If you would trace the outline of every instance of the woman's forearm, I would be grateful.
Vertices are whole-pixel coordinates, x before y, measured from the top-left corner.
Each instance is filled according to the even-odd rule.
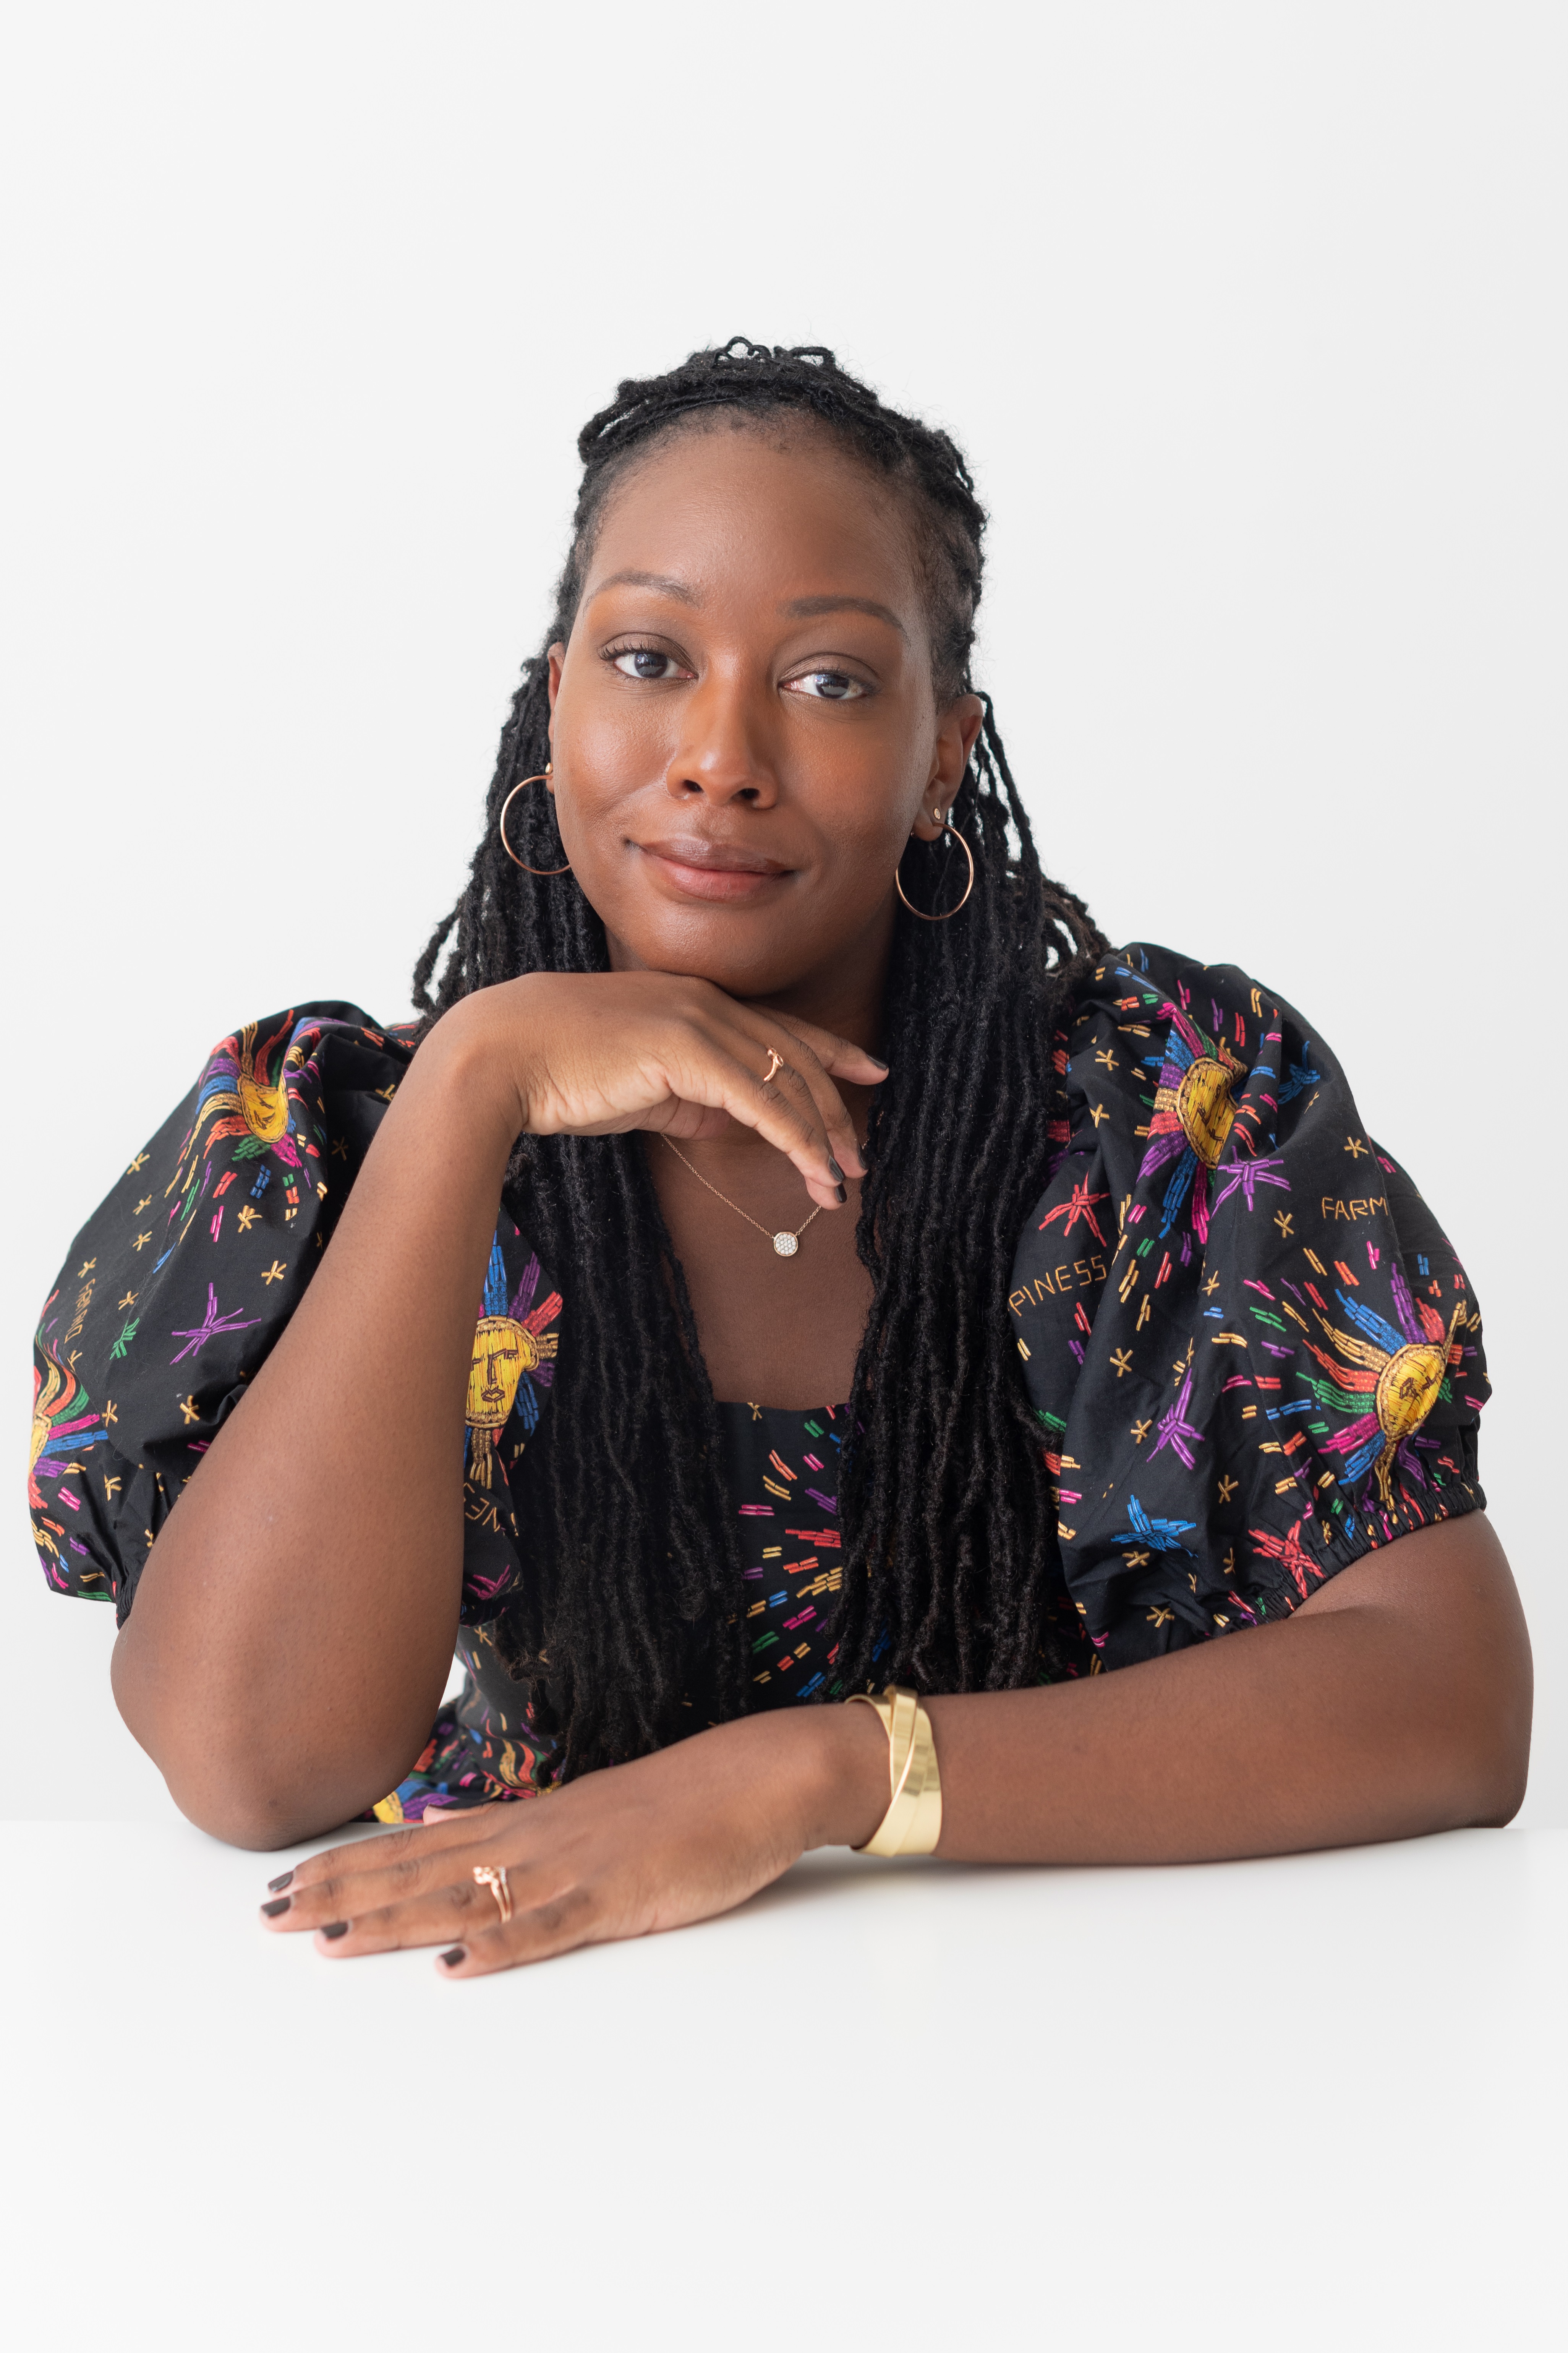
[[[427,1736],[451,1660],[461,1594],[463,1404],[476,1311],[516,1121],[515,1102],[460,1008],[422,1047],[388,1110],[313,1281],[270,1356],[216,1437],[155,1542],[114,1656],[115,1695],[130,1727],[163,1768],[178,1802],[195,1821],[242,1844],[276,1844],[345,1820],[395,1786]]]
[[[943,1827],[938,1852],[950,1860],[1127,1863],[1214,1859],[1388,1839],[1510,1818],[1522,1799],[1530,1738],[1531,1667],[1528,1637],[1509,1567],[1490,1526],[1478,1514],[1405,1537],[1348,1568],[1290,1619],[1103,1676],[1009,1694],[934,1698],[928,1703],[943,1783]],[[824,1726],[833,1760],[816,1798],[811,1844],[863,1840],[868,1797],[864,1725]]]

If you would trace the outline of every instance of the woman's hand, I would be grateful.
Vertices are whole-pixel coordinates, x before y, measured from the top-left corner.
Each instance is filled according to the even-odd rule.
[[[795,1165],[816,1203],[833,1208],[845,1200],[844,1177],[865,1175],[853,1122],[834,1082],[875,1087],[886,1077],[886,1066],[851,1042],[828,1031],[742,1003],[704,980],[658,973],[556,974],[541,972],[474,994],[449,1015],[431,1041],[474,1042],[490,1068],[504,1070],[518,1096],[518,1133],[600,1135],[645,1129],[688,1140],[720,1134],[731,1118],[755,1130]]]
[[[888,1806],[887,1740],[874,1712],[858,1704],[791,1709],[717,1726],[643,1759],[588,1776],[539,1800],[485,1806],[314,1856],[284,1878],[262,1916],[275,1932],[315,1930],[321,1952],[342,1957],[417,1946],[440,1946],[443,1974],[473,1977],[575,1948],[687,1925],[737,1906],[815,1845],[865,1842]],[[506,1867],[513,1914],[506,1923],[490,1886],[474,1880],[475,1867]]]

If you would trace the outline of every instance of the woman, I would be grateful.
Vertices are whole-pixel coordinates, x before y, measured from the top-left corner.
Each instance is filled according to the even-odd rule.
[[[362,1815],[424,1826],[318,1856],[276,1880],[264,1916],[341,1956],[427,1942],[458,1977],[714,1914],[824,1842],[996,1861],[1132,1861],[1242,1855],[1507,1820],[1522,1797],[1529,1738],[1530,1652],[1515,1591],[1476,1482],[1480,1316],[1456,1258],[1406,1176],[1364,1134],[1335,1058],[1289,1008],[1236,970],[1105,944],[1077,899],[1043,877],[988,702],[969,683],[984,518],[953,444],[882,406],[826,353],[736,343],[621,393],[582,435],[584,479],[553,629],[513,703],[469,885],[417,965],[418,1030],[381,1029],[349,1005],[301,1007],[237,1031],[85,1229],[41,1320],[33,1496],[44,1567],[58,1588],[117,1600],[116,1700],[188,1816],[224,1839],[270,1849]],[[455,1641],[466,1681],[442,1706]]]

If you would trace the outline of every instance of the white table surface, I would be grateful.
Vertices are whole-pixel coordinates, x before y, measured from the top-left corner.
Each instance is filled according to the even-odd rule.
[[[253,1907],[285,1861],[227,1851],[182,1825],[39,1822],[0,1825],[5,1894],[4,2302],[28,2347],[967,2347],[1525,2348],[1563,2343],[1563,2147],[1568,2122],[1568,1832],[1506,1831],[1243,1865],[1137,1871],[988,1871],[818,1855],[727,1920],[465,1985],[441,1980],[428,1954],[338,1963],[257,1929]]]

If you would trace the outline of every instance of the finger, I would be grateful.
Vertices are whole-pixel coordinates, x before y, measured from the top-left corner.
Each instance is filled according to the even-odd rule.
[[[669,1098],[641,1117],[637,1124],[655,1133],[667,1131],[673,1124],[678,1103],[697,1100],[725,1110],[731,1118],[755,1130],[786,1156],[799,1171],[814,1201],[826,1208],[839,1207],[843,1179],[813,1095],[795,1072],[793,1084],[780,1085],[784,1069],[766,1082],[727,1043],[714,1040],[689,1073],[673,1067],[668,1071]]]
[[[826,1066],[813,1042],[814,1038],[827,1041],[828,1032],[798,1030],[788,1023],[783,1025],[788,1043],[784,1064],[773,1072],[773,1083],[804,1087],[810,1100],[810,1115],[822,1124],[831,1153],[847,1176],[858,1179],[866,1174],[855,1124]],[[769,1045],[770,1058],[782,1050]]]
[[[398,1896],[384,1904],[362,1904],[359,1908],[314,1924],[318,1949],[331,1958],[353,1958],[375,1952],[473,1942],[500,1923],[500,1909],[489,1886],[476,1883],[470,1872]]]
[[[272,1898],[288,1897],[263,1907],[277,1924],[310,1891],[326,1888],[346,1889],[400,1868],[405,1859],[432,1857],[487,1840],[496,1827],[491,1809],[485,1805],[437,1816],[438,1828],[428,1834],[419,1826],[375,1836],[320,1852],[267,1883]]]
[[[859,1046],[838,1035],[791,1016],[774,1016],[780,1025],[809,1046],[823,1067],[833,1078],[846,1080],[853,1084],[871,1087],[882,1083],[889,1075],[889,1064]]]
[[[552,1957],[613,1935],[636,1934],[636,1929],[607,1930],[600,1905],[586,1888],[574,1885],[515,1913],[510,1922],[475,1929],[442,1951],[436,1964],[443,1977],[477,1977]]]
[[[457,1884],[473,1885],[473,1864],[489,1859],[493,1850],[488,1841],[458,1849],[431,1841],[424,1854],[407,1853],[390,1860],[380,1870],[330,1874],[278,1894],[261,1907],[265,1924],[278,1933],[297,1933],[330,1928],[345,1920],[359,1920],[387,1906],[421,1899],[432,1893]]]

